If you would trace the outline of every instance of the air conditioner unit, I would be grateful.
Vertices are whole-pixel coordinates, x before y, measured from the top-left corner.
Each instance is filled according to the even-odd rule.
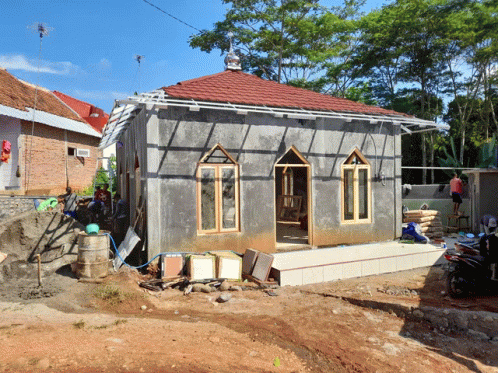
[[[77,149],[76,156],[79,157],[90,157],[90,150],[88,149]]]

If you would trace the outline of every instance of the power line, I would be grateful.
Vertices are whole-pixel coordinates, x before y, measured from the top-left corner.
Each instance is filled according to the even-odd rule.
[[[172,18],[185,25],[201,33],[203,32],[203,31],[183,21],[169,13],[165,11],[157,6],[146,0],[142,0],[146,3],[155,8],[161,12]]]

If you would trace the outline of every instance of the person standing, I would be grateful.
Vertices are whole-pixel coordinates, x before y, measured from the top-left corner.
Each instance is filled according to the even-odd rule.
[[[104,184],[99,197],[100,201],[102,201],[104,209],[103,210],[104,215],[107,216],[111,214],[112,210],[112,197],[111,192],[107,189],[109,188],[109,184],[105,183],[107,184]]]
[[[453,209],[453,214],[457,216],[457,215],[461,215],[459,208],[462,202],[462,200],[461,196],[463,192],[463,184],[462,180],[458,177],[457,173],[454,173],[453,177],[450,182],[450,191],[453,201],[454,204]]]
[[[63,212],[64,214],[72,217],[75,219],[77,219],[76,209],[77,207],[78,198],[76,194],[72,192],[71,186],[66,188],[66,193],[64,196],[64,203]]]

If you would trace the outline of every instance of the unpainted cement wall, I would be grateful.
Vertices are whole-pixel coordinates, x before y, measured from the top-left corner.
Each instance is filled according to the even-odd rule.
[[[136,131],[144,131],[143,127],[133,124],[123,138],[123,148],[118,151],[118,161],[121,165],[120,154],[125,154],[128,164],[117,167],[129,168],[129,158],[135,147],[147,149],[147,161],[148,171],[146,177],[148,233],[148,257],[164,251],[229,249],[241,252],[249,247],[268,252],[275,251],[275,193],[274,164],[293,144],[311,164],[312,216],[310,220],[314,245],[318,246],[388,240],[401,234],[400,141],[393,136],[399,129],[391,124],[375,124],[322,119],[303,121],[252,113],[245,116],[229,112],[206,110],[191,113],[187,108],[170,108],[148,113],[148,118],[140,118],[137,123],[146,122],[147,142],[140,145]],[[196,171],[198,161],[218,142],[236,159],[240,166],[240,232],[208,235],[197,234]],[[371,165],[372,178],[381,171],[385,176],[384,182],[372,180],[372,224],[341,224],[341,165],[356,147],[363,153]]]
[[[427,204],[431,210],[436,210],[440,212],[443,226],[448,226],[448,215],[453,215],[453,209],[454,205],[450,193],[450,189],[449,185],[439,184],[430,184],[426,185],[415,185],[403,186],[403,198],[402,203],[410,210],[418,210],[423,204]],[[471,215],[471,202],[469,196],[469,190],[468,186],[464,186],[464,190],[462,196],[462,203],[459,209],[464,215]],[[471,223],[469,218],[469,224]]]

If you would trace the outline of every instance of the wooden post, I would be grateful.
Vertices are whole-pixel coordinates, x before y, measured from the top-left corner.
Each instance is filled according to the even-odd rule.
[[[41,275],[41,258],[40,254],[37,254],[36,256],[38,263],[38,286],[40,287],[42,286]]]

